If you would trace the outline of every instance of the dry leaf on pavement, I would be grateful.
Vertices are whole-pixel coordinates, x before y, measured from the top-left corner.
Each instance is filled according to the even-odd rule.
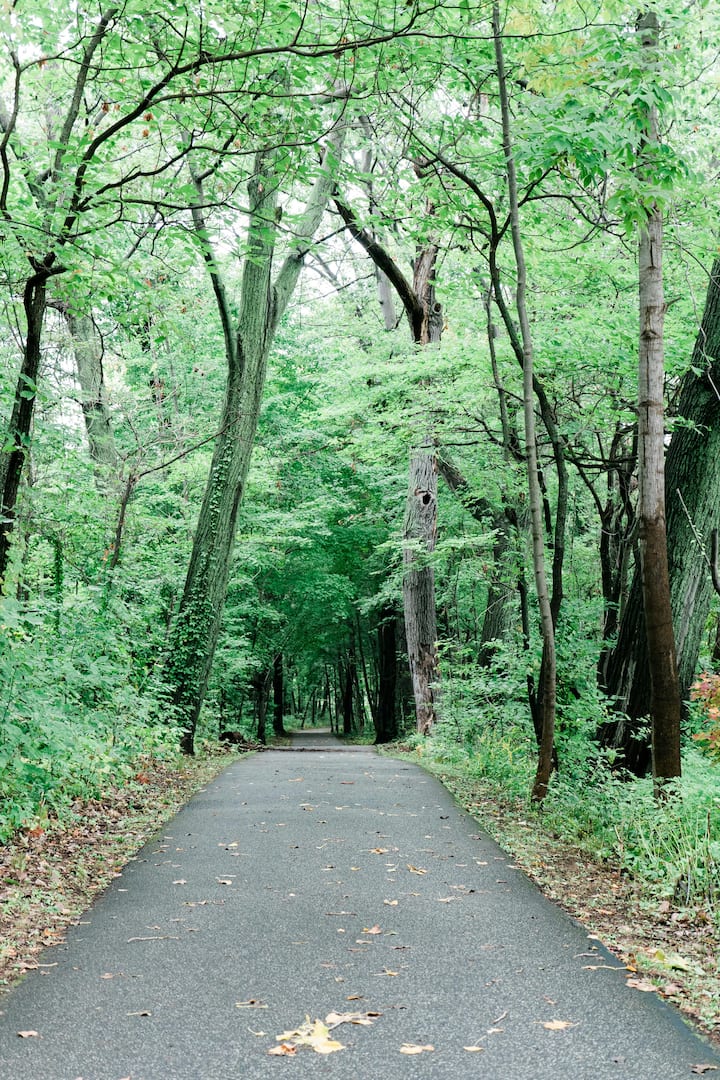
[[[407,1055],[414,1055],[426,1052],[434,1051],[434,1046],[430,1045],[431,1044],[424,1045],[409,1043],[404,1043],[400,1049],[400,1053]]]

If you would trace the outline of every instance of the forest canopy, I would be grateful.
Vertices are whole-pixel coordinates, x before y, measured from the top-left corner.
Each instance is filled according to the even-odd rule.
[[[471,761],[544,800],[553,784],[651,776],[660,799],[681,773],[681,756],[715,776],[720,755],[720,642],[717,555],[720,479],[720,268],[717,225],[718,16],[714,5],[577,4],[346,0],[188,5],[172,1],[29,6],[21,0],[0,11],[0,287],[2,291],[0,502],[1,837],[135,772],[138,760],[180,744],[186,753],[224,733],[261,743],[295,725],[331,724],[346,736],[418,746]]]

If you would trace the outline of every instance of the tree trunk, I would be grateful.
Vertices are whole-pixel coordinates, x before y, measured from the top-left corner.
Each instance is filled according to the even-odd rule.
[[[257,734],[257,740],[265,746],[267,740],[266,723],[269,688],[272,675],[271,670],[268,669],[255,673],[252,680],[253,700]]]
[[[283,657],[282,653],[278,653],[274,658],[273,663],[273,675],[272,679],[273,691],[273,729],[275,736],[281,737],[286,735],[287,733],[284,727],[284,674]]]
[[[341,661],[338,666],[338,674],[343,724],[343,735],[347,737],[351,736],[353,731],[354,715],[353,705],[356,679],[355,660],[354,653],[350,651],[344,663]]]
[[[91,317],[72,314],[65,309],[64,315],[71,337],[77,377],[81,393],[81,404],[88,442],[90,456],[96,466],[96,482],[102,487],[109,477],[116,476],[120,465],[120,461],[115,444],[110,414],[105,399],[102,340]]]
[[[32,264],[35,272],[26,282],[23,299],[26,322],[26,336],[21,367],[16,386],[11,418],[5,433],[5,441],[10,447],[9,451],[3,450],[0,454],[0,596],[5,591],[12,532],[16,516],[16,506],[24,463],[29,448],[41,357],[42,332],[47,303],[47,283],[55,256],[50,254],[42,264]]]
[[[680,775],[680,700],[668,572],[665,510],[664,387],[664,304],[662,266],[662,212],[654,206],[639,233],[639,306],[640,326],[638,380],[638,463],[639,485],[638,511],[640,562],[651,688],[650,701],[653,775],[657,789],[664,781]],[[660,23],[655,12],[646,12],[637,24],[645,47],[656,50]],[[649,109],[647,139],[648,145],[657,144],[657,112],[652,105]],[[651,180],[643,168],[644,179]]]
[[[676,428],[669,446],[665,468],[668,570],[681,699],[686,699],[695,674],[703,634],[713,594],[712,579],[702,550],[718,521],[718,491],[720,487],[720,260],[715,261],[711,273],[704,312],[694,348],[690,369],[682,379],[677,414],[688,422]],[[638,776],[644,775],[650,763],[650,746],[642,731],[650,696],[650,680],[640,574],[636,571],[621,618],[616,645],[609,655],[600,679],[620,714],[618,719],[602,726],[598,734],[602,744],[620,751],[623,766]]]
[[[680,736],[681,702],[670,589],[665,500],[664,354],[664,304],[662,262],[662,211],[654,204],[640,228],[638,247],[639,282],[638,423],[638,470],[639,492],[637,513],[640,560],[640,578],[650,690],[651,755],[656,794],[661,794],[663,783],[681,775]],[[659,34],[659,22],[656,12],[646,11],[637,22],[643,50],[649,50],[648,79],[654,74]],[[645,133],[645,147],[652,149],[658,145],[657,109],[651,104],[648,108]],[[651,164],[641,161],[638,173],[645,183],[652,184]]]
[[[443,328],[443,311],[435,292],[435,270],[439,249],[432,241],[417,250],[413,266],[413,280],[411,284],[383,245],[368,230],[361,227],[351,209],[336,195],[335,204],[350,233],[364,248],[374,263],[383,288],[388,281],[393,286],[404,307],[413,341],[420,346],[440,342]],[[404,547],[405,579],[403,585],[403,594],[411,680],[415,699],[416,722],[419,731],[428,732],[436,718],[432,687],[437,684],[439,677],[436,655],[436,624],[433,568],[429,564],[419,565],[421,560],[415,558],[416,545]],[[432,436],[425,436],[425,451],[416,451],[411,458],[409,491],[405,515],[406,529],[416,518],[415,502],[417,485],[413,472],[421,458],[433,458],[426,448],[432,443]],[[422,540],[423,535],[432,536],[433,547],[437,526],[437,483],[434,479],[435,494],[423,513],[422,536],[404,533],[404,539]],[[431,636],[430,643],[420,644],[418,633]],[[425,207],[428,218],[434,214],[434,207],[429,202]],[[384,306],[388,328],[389,316]],[[422,611],[415,607],[419,602]]]
[[[522,342],[523,397],[529,504],[533,553],[533,563],[543,642],[543,650],[539,696],[542,703],[542,729],[536,774],[532,790],[532,800],[541,802],[546,795],[554,760],[554,737],[556,694],[555,613],[549,595],[545,566],[542,496],[538,470],[535,410],[534,352],[526,301],[526,273],[524,252],[520,230],[519,205],[515,164],[510,125],[510,112],[498,5],[494,2],[492,12],[493,34],[500,101],[510,218],[517,275],[516,306]],[[554,562],[554,576],[559,571],[557,558]]]
[[[345,131],[339,125],[330,136],[321,167],[302,218],[296,224],[293,249],[272,282],[272,263],[277,234],[276,211],[278,194],[274,150],[256,154],[254,175],[248,183],[249,205],[248,249],[243,269],[238,322],[233,330],[231,310],[200,211],[193,210],[196,228],[205,248],[205,258],[213,285],[224,335],[228,375],[221,422],[195,536],[183,594],[171,636],[164,674],[171,691],[171,699],[183,728],[181,746],[184,752],[193,753],[194,733],[206,690],[221,624],[237,518],[247,476],[261,404],[269,352],[279,320],[285,310],[298,279],[305,256],[329,198]]]
[[[410,480],[405,519],[403,560],[404,564],[403,589],[405,624],[409,663],[416,709],[416,724],[418,732],[426,735],[436,721],[435,700],[435,686],[438,678],[436,640],[437,636],[434,579],[434,570],[428,559],[435,546],[437,522],[437,474],[435,456],[428,447],[413,454],[410,465]]]
[[[375,717],[375,743],[380,744],[392,741],[398,737],[397,685],[398,681],[397,642],[397,612],[393,606],[385,605],[382,610],[377,631],[378,645],[378,705]]]

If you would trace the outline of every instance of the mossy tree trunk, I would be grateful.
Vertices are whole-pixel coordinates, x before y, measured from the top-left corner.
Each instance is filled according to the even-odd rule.
[[[302,265],[331,193],[345,129],[339,124],[332,133],[304,213],[295,226],[293,247],[273,280],[273,258],[278,232],[277,218],[278,184],[275,149],[256,154],[254,172],[248,184],[249,212],[247,251],[243,267],[237,324],[233,326],[230,304],[200,209],[194,209],[195,228],[204,246],[204,255],[213,285],[224,336],[228,373],[221,421],[195,535],[181,603],[171,632],[164,673],[183,732],[181,746],[186,753],[193,753],[195,729],[205,695],[221,625],[237,519],[247,477],[264,388],[268,356],[277,326],[298,280]]]

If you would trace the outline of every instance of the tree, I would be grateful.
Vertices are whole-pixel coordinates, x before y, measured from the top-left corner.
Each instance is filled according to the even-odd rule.
[[[662,208],[651,204],[647,214],[647,221],[641,225],[638,245],[640,334],[638,380],[638,461],[639,491],[637,511],[644,613],[646,626],[651,687],[650,709],[652,737],[653,775],[657,786],[680,774],[680,701],[667,560],[667,544],[665,514],[664,423],[663,393],[664,375],[663,329],[664,309],[662,269]],[[659,22],[656,12],[650,10],[637,22],[644,49],[656,52],[658,46]],[[657,110],[652,104],[648,113],[646,134],[648,147],[658,143]],[[649,180],[647,164],[642,167],[644,178]]]
[[[416,714],[417,732],[428,735],[436,720],[436,689],[439,678],[434,572],[430,557],[434,549],[437,530],[437,467],[433,435],[430,431],[410,454],[408,491],[403,529],[403,602],[405,633]],[[379,280],[381,305],[387,330],[394,329],[387,286],[392,286],[403,306],[413,341],[417,346],[438,345],[442,333],[442,307],[436,297],[435,270],[440,245],[432,238],[418,245],[413,262],[413,279],[411,283],[387,248],[367,228],[363,228],[346,202],[336,195],[335,204],[351,236],[362,246],[374,263]],[[432,217],[433,207],[426,202],[427,213]],[[431,419],[426,417],[424,421],[431,426]],[[416,167],[416,173],[422,176],[422,170]]]
[[[359,46],[383,43],[413,30],[427,13],[418,7],[382,25],[373,18],[355,23],[353,9],[332,11],[330,18],[307,9],[301,15],[281,8],[270,26],[263,7],[229,11],[226,5],[193,10],[178,24],[176,4],[163,0],[149,14],[142,0],[130,1],[92,14],[86,11],[24,20],[20,36],[18,4],[1,14],[0,40],[9,77],[0,106],[0,216],[3,220],[5,274],[8,286],[22,298],[23,322],[20,365],[0,466],[0,582],[4,582],[21,475],[30,442],[48,291],[60,277],[67,278],[65,301],[81,281],[86,295],[100,268],[116,272],[122,260],[114,233],[130,224],[137,244],[187,206],[187,186],[182,165],[191,153],[204,153],[214,160],[225,160],[239,135],[252,143],[251,154],[268,138],[267,119],[277,105],[269,88],[277,79],[277,59],[294,55],[299,63],[327,57],[336,65]],[[358,25],[360,41],[347,32]],[[90,315],[73,302],[73,313]]]
[[[220,427],[197,527],[181,603],[173,628],[165,669],[172,700],[184,728],[182,748],[192,754],[195,729],[207,686],[221,623],[237,517],[248,471],[261,404],[269,353],[277,327],[296,285],[306,255],[330,195],[346,129],[341,122],[331,131],[319,171],[304,212],[295,224],[291,249],[273,280],[272,273],[275,248],[279,233],[277,211],[279,191],[278,151],[271,147],[256,154],[253,176],[248,181],[249,209],[247,252],[243,267],[238,320],[234,326],[232,308],[201,209],[203,188],[198,189],[199,202],[194,211],[195,226],[202,243],[222,325],[227,363],[227,382]]]
[[[713,593],[711,575],[704,555],[717,519],[718,464],[720,460],[720,423],[718,419],[720,376],[720,263],[716,260],[711,269],[704,310],[688,369],[681,382],[677,403],[677,422],[668,447],[665,469],[665,494],[667,502],[668,569],[674,630],[677,643],[679,680],[682,699],[686,700],[696,671],[699,651]],[[633,773],[643,775],[650,765],[650,743],[643,733],[650,692],[650,676],[640,574],[635,574],[623,609],[616,642],[604,658],[600,681],[615,704],[618,716],[604,724],[599,733],[601,743],[620,752],[622,765]]]
[[[542,627],[543,655],[541,690],[542,708],[542,726],[537,769],[532,791],[532,799],[542,801],[546,795],[553,764],[556,692],[555,626],[545,570],[543,515],[536,446],[534,361],[532,337],[526,302],[526,267],[520,225],[517,179],[512,141],[510,113],[499,8],[496,2],[493,6],[493,31],[507,180],[510,220],[516,269],[516,306],[523,348],[523,411],[525,426],[525,443],[535,583]]]

